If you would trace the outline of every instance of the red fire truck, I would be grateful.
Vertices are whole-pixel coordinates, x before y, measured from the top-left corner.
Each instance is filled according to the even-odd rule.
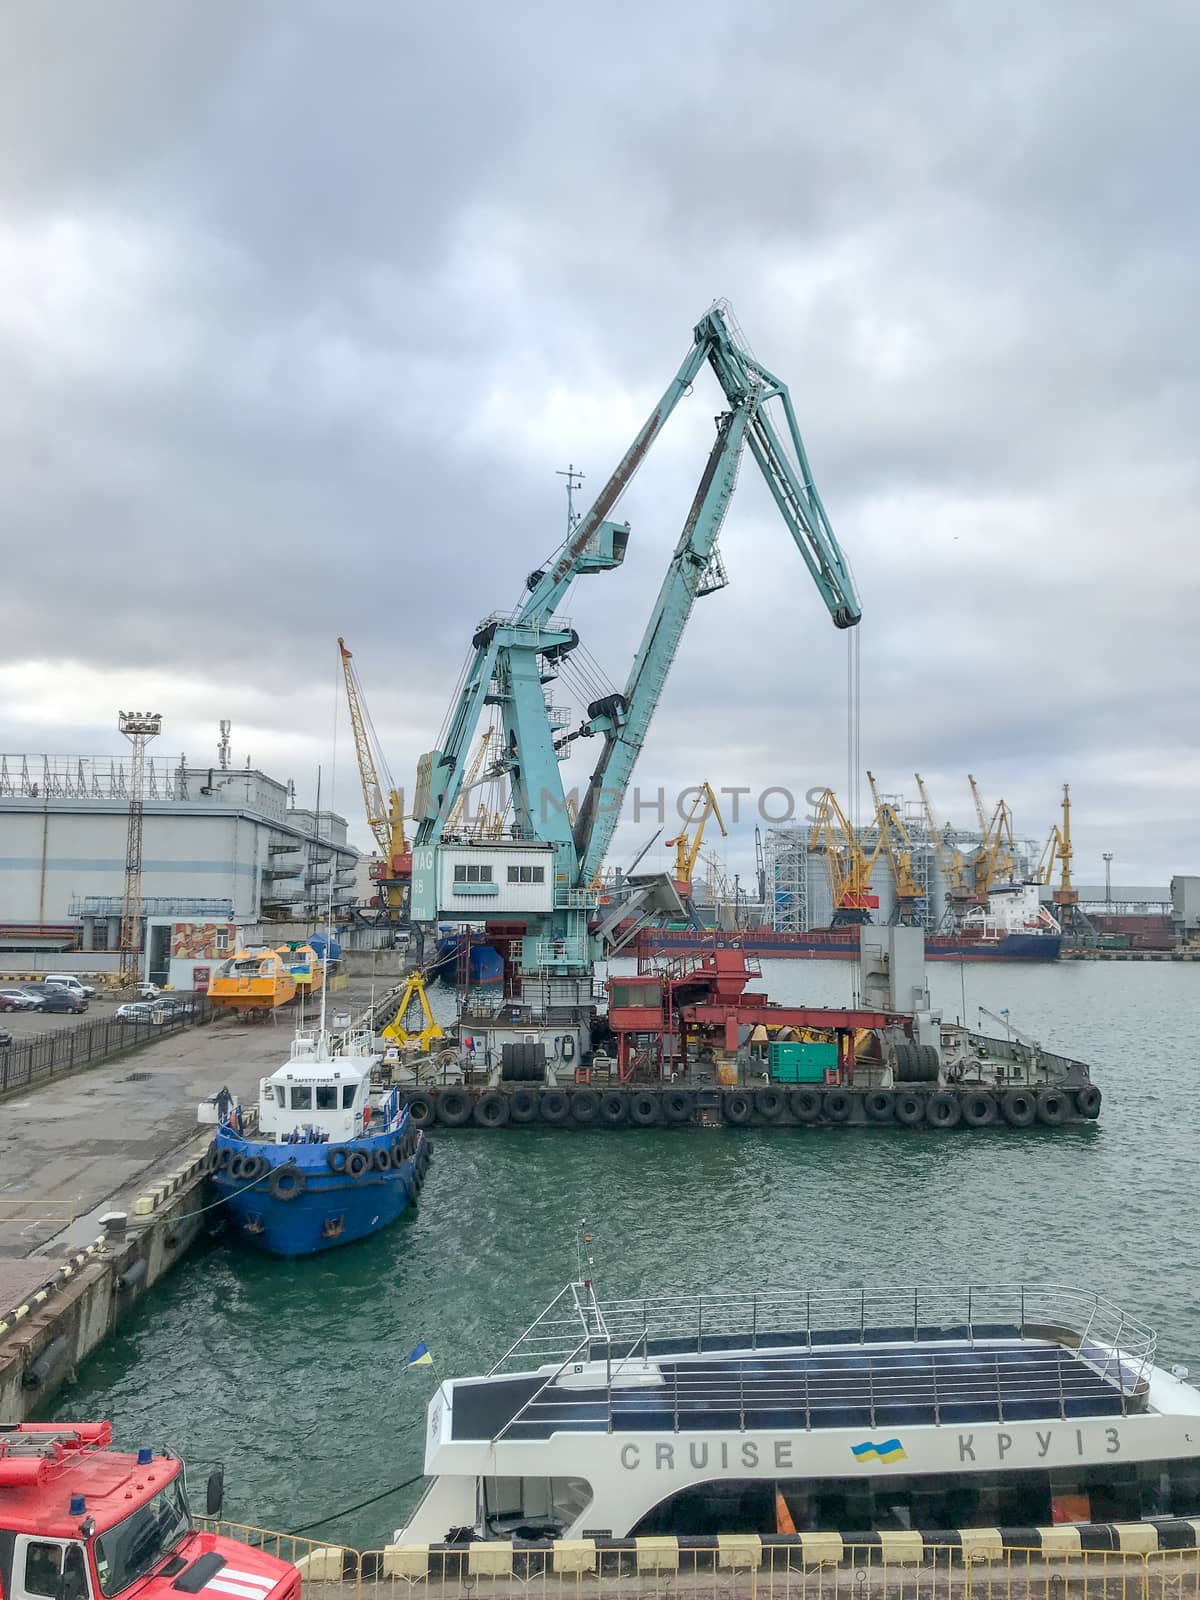
[[[182,1600],[202,1593],[209,1600],[299,1600],[300,1576],[295,1566],[238,1542],[196,1529],[188,1503],[181,1460],[166,1450],[143,1449],[134,1454],[110,1450],[111,1424],[24,1423],[0,1430],[0,1600],[119,1600],[136,1592],[139,1600]],[[209,1478],[206,1509],[211,1517],[219,1514],[222,1491],[221,1473]]]

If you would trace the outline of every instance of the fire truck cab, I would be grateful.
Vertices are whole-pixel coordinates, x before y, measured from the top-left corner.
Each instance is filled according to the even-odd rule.
[[[142,1449],[135,1454],[110,1450],[111,1424],[27,1423],[0,1428],[0,1600],[121,1600],[136,1588],[139,1600],[182,1600],[202,1593],[209,1600],[299,1600],[300,1579],[296,1567],[239,1542],[197,1529],[188,1504],[182,1460],[165,1450]],[[209,1514],[220,1512],[220,1477],[210,1479]]]

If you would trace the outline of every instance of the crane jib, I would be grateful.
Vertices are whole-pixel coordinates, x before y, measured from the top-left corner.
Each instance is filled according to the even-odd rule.
[[[696,325],[692,346],[600,492],[553,558],[530,574],[524,604],[508,618],[492,617],[479,629],[443,747],[426,764],[436,779],[428,804],[419,804],[419,844],[437,846],[459,800],[475,730],[485,703],[499,707],[508,775],[511,838],[554,851],[555,897],[576,895],[593,884],[613,836],[630,781],[696,599],[721,585],[711,575],[723,572],[717,547],[746,443],[834,624],[843,630],[858,623],[862,610],[852,577],[817,491],[786,384],[751,355],[725,307],[714,305]],[[579,728],[566,735],[544,701],[543,690],[579,638],[555,613],[575,578],[621,565],[630,530],[607,520],[674,411],[706,364],[712,369],[726,400],[715,438],[621,695],[593,699]],[[545,962],[549,945],[585,946],[593,905],[565,898],[525,945]],[[571,825],[564,828],[566,799],[559,761],[569,742],[581,736],[597,736],[601,749]]]

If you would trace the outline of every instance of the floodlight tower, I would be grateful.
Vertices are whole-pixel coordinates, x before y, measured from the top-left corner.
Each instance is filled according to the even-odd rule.
[[[146,746],[161,730],[162,714],[120,711],[118,728],[129,739],[132,749],[126,859],[120,930],[120,965],[119,980],[122,986],[135,983],[139,975],[139,958],[141,942],[141,890],[145,760]]]

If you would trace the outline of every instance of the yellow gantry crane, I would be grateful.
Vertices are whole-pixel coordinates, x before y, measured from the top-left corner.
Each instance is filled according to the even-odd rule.
[[[833,898],[833,926],[870,923],[871,911],[878,908],[880,898],[871,890],[870,877],[883,845],[881,836],[868,857],[831,788],[822,790],[816,804],[814,822],[808,845],[808,851],[825,853]]]
[[[676,849],[675,876],[677,892],[685,899],[691,896],[692,878],[700,852],[706,826],[710,818],[715,818],[722,837],[728,837],[715,794],[707,780],[697,787],[692,806],[680,832],[675,838],[666,840],[666,846]]]
[[[1051,885],[1056,864],[1060,869],[1060,880],[1051,897],[1057,907],[1072,907],[1078,904],[1078,893],[1073,888],[1071,874],[1072,849],[1070,823],[1070,801],[1069,784],[1063,783],[1062,822],[1052,827],[1035,876],[1038,884]]]
[[[399,920],[404,912],[408,885],[411,879],[412,859],[405,832],[402,799],[392,777],[368,711],[353,657],[340,636],[338,642],[368,824],[379,848],[381,860],[372,869],[372,875],[379,883],[390,920]]]
[[[967,864],[962,853],[948,836],[952,831],[950,823],[938,824],[931,798],[920,774],[914,774],[925,815],[928,829],[934,844],[938,867],[946,886],[947,895],[955,921],[959,920],[974,900],[974,891],[967,877]]]
[[[910,924],[916,920],[918,904],[925,896],[925,891],[915,880],[912,870],[912,843],[905,824],[890,802],[880,797],[873,774],[868,770],[867,776],[875,809],[875,824],[879,834],[879,840],[889,864],[895,893],[898,919],[901,923]]]
[[[979,822],[981,838],[980,848],[972,862],[976,898],[983,902],[996,882],[1012,882],[1016,869],[1016,850],[1011,809],[1003,799],[999,800],[989,818],[974,775],[967,774]]]

